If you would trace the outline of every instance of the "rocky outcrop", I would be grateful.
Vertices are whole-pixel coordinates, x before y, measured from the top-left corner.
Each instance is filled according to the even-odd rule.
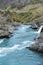
[[[33,44],[29,47],[27,47],[31,50],[38,51],[38,52],[42,52],[43,54],[43,32],[39,35],[38,36],[36,39],[34,44]]]
[[[12,26],[14,26],[15,27],[20,25],[22,23],[14,22],[13,21]]]
[[[37,29],[41,26],[41,22],[40,24],[39,19],[35,19],[37,20],[32,20],[34,21],[30,22],[32,30],[33,29]]]
[[[29,48],[31,50],[41,52],[43,53],[43,43],[34,43],[36,44],[32,44]]]
[[[35,43],[33,44],[30,47],[27,47],[28,49],[30,49],[30,50],[34,50],[34,51],[42,52],[43,53],[43,29],[41,31],[40,34],[34,39],[35,40]],[[35,20],[33,22],[30,22],[31,26],[32,29],[39,29],[40,26],[43,26],[43,16],[40,17],[40,18],[37,19],[37,20]],[[37,25],[35,26],[35,25]],[[36,27],[37,26],[37,27]]]
[[[36,19],[29,23],[30,24],[32,29],[39,29],[40,26],[43,25],[43,14],[40,18]]]
[[[15,22],[11,22],[7,20],[7,18],[2,16],[1,14],[0,16],[0,38],[8,38],[12,36],[13,34],[13,30],[16,29],[15,27],[20,25],[20,23]]]
[[[0,25],[0,38],[7,38],[11,37],[11,36],[13,32],[13,27],[10,25]]]

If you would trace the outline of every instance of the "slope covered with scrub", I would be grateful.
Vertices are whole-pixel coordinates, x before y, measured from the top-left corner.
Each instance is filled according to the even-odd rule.
[[[18,10],[17,8],[12,8],[14,9],[10,8],[11,9],[7,10],[7,13],[6,18],[7,16],[10,20],[20,22],[26,23],[24,22],[29,22],[42,16],[43,12],[43,4],[29,4],[24,7]],[[9,11],[9,12],[8,13],[8,11]]]
[[[33,20],[37,19],[42,16],[43,16],[43,3],[42,5],[43,1],[43,0],[6,0],[8,1],[4,0],[5,1],[1,0],[0,1],[1,4],[0,5],[4,4],[2,3],[7,3],[5,4],[10,3],[12,3],[8,5],[4,10],[0,8],[0,14],[3,14],[3,17],[6,17],[10,22],[14,21],[21,22],[26,23],[24,22],[29,22]],[[24,6],[19,6],[22,5],[25,4]],[[15,6],[13,5],[18,4]]]

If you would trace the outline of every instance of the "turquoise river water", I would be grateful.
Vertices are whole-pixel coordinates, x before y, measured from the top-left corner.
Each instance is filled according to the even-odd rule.
[[[36,33],[38,32],[30,28],[30,25],[20,25],[22,26],[18,26],[17,29],[13,31],[13,36],[11,38],[7,39],[0,39],[0,65],[43,65],[43,54],[41,53],[31,51],[25,47],[31,46],[30,45],[35,42],[34,38],[36,37],[38,33]]]

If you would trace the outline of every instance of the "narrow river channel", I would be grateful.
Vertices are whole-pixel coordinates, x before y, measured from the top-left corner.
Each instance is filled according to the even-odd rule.
[[[25,47],[31,46],[30,45],[36,41],[34,39],[37,35],[36,31],[37,33],[37,31],[30,28],[30,25],[20,25],[22,26],[18,26],[16,30],[13,31],[13,36],[12,37],[8,39],[4,39],[0,40],[0,65],[43,65],[43,54],[31,51]]]

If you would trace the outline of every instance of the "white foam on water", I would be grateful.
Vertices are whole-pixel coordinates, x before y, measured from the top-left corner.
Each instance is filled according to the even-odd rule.
[[[15,45],[12,47],[7,48],[5,47],[0,47],[0,55],[1,57],[5,56],[9,53],[14,51],[17,50],[17,49],[19,45]]]
[[[35,42],[29,41],[23,41],[21,45],[17,44],[19,45],[15,45],[12,47],[7,48],[5,47],[0,47],[0,57],[6,56],[7,54],[16,50],[21,50],[25,48],[25,47],[29,47],[30,45],[34,43]]]
[[[38,31],[38,33],[40,33],[43,27],[43,26],[41,26]]]
[[[30,24],[29,26],[21,25],[23,26],[18,29],[22,32],[25,32],[26,29],[30,27]]]
[[[39,30],[34,32],[30,32],[32,33],[35,33],[40,34],[43,27],[43,26],[40,26]]]
[[[25,48],[26,47],[32,46],[30,45],[35,43],[36,42],[28,41],[23,41],[22,44],[18,49],[19,50],[21,50]]]
[[[40,32],[38,31],[34,31],[36,32],[29,32],[30,34],[33,33],[40,34]]]
[[[2,57],[6,56],[6,53],[2,54],[0,54],[0,57]]]
[[[31,33],[34,33],[39,34],[39,32],[37,31],[33,32],[29,32]]]
[[[0,57],[6,56],[7,54],[17,50],[21,50],[25,48],[30,46],[30,45],[35,43],[35,42],[27,40],[28,41],[24,41],[20,43],[22,44],[17,44],[13,46],[8,48],[9,47],[0,47]],[[23,32],[28,28],[31,26],[22,26],[22,28],[21,26],[19,30],[22,32]],[[0,42],[1,44],[4,40],[3,38]],[[35,32],[34,32],[32,33],[37,33]]]
[[[0,45],[4,40],[5,39],[0,39]]]
[[[41,27],[39,29],[36,33],[40,34],[43,27],[43,26],[39,26]]]

